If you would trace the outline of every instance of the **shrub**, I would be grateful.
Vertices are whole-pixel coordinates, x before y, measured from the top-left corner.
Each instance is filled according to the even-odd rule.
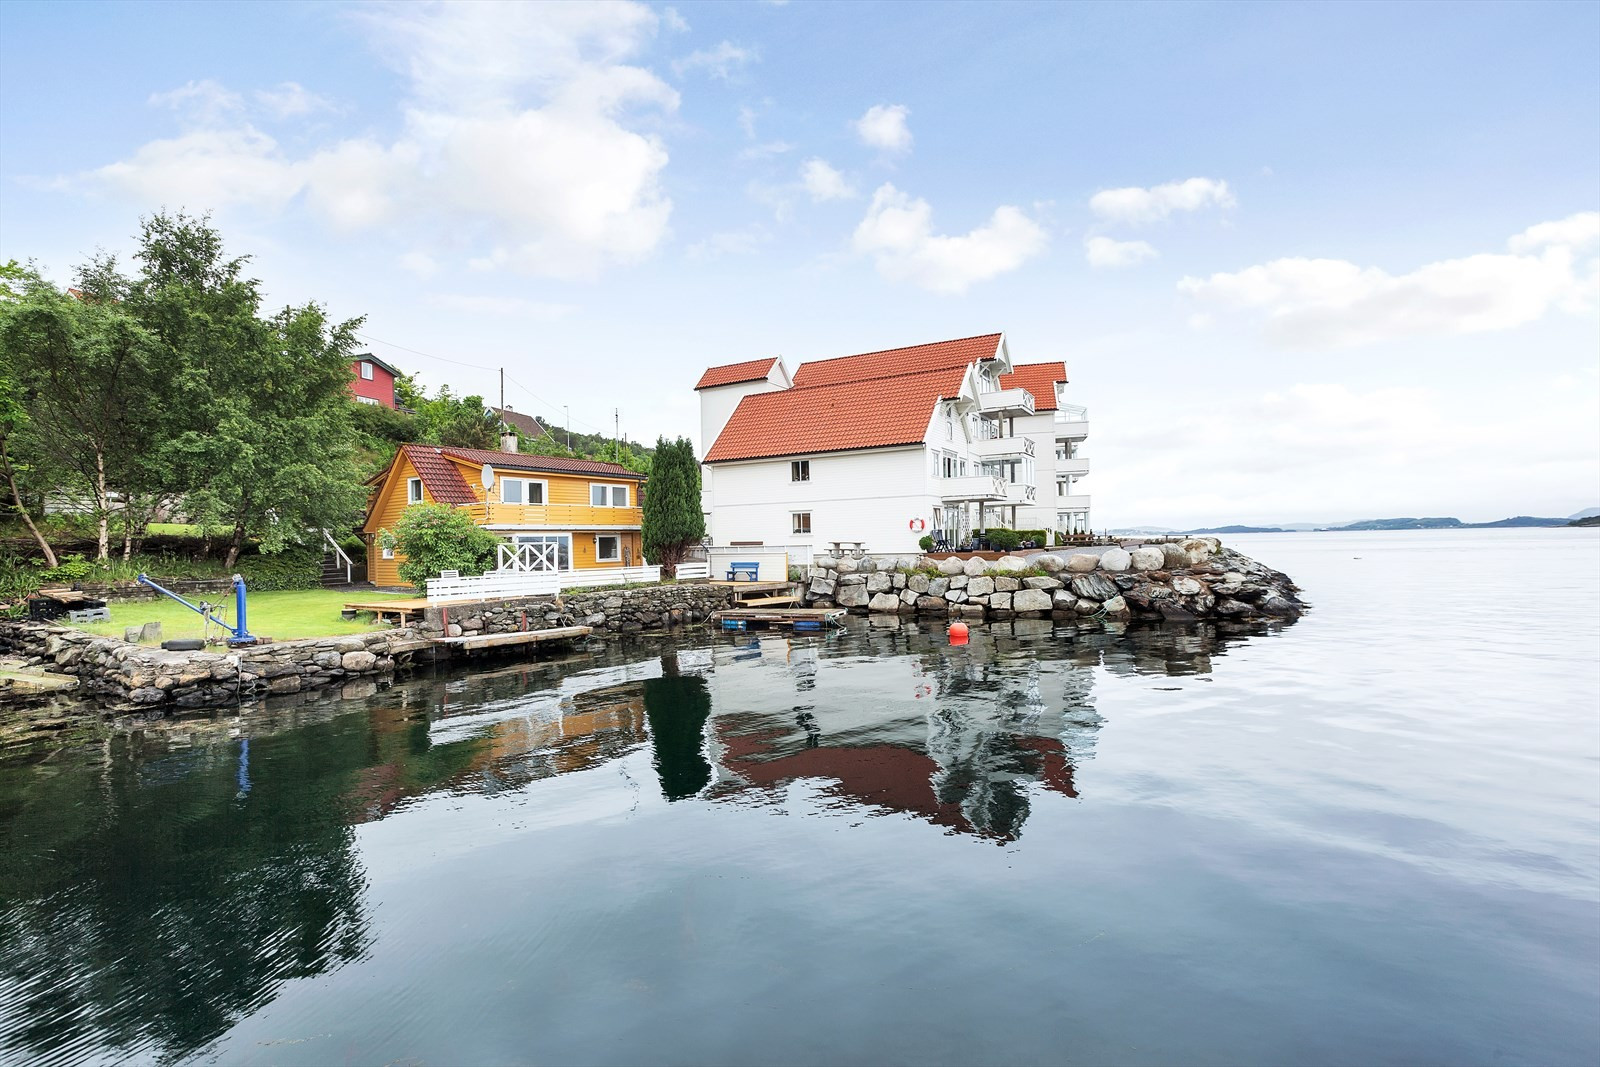
[[[298,546],[276,554],[242,557],[238,564],[238,571],[244,579],[248,589],[258,591],[272,591],[317,588],[321,575],[320,562],[322,553],[314,547]]]
[[[48,583],[81,581],[95,571],[95,564],[87,560],[80,554],[72,554],[60,558],[58,566],[41,571],[39,576],[41,580]]]
[[[992,548],[997,551],[1006,552],[1014,551],[1023,539],[1017,531],[1002,529],[992,529],[987,531],[987,539]]]
[[[380,531],[380,543],[395,550],[403,559],[398,568],[399,577],[422,592],[428,579],[437,577],[442,570],[453,569],[464,575],[480,575],[494,566],[499,538],[474,524],[466,511],[448,505],[418,504],[406,508],[394,531]]]
[[[925,535],[920,538],[918,543],[923,552],[928,552],[932,550],[934,540],[931,535]]]

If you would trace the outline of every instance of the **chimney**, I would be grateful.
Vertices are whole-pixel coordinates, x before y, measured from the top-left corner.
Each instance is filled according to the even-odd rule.
[[[518,435],[514,432],[509,430],[500,436],[500,445],[501,451],[514,453],[518,451]]]

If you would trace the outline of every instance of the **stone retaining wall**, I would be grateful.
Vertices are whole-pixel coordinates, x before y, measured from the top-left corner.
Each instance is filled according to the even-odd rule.
[[[726,588],[695,584],[673,584],[604,591],[570,593],[561,597],[526,597],[429,607],[417,629],[427,637],[504,633],[578,625],[593,627],[597,635],[623,634],[701,622],[728,604],[729,596]]]
[[[1207,537],[1160,545],[1108,549],[1101,553],[1011,555],[995,560],[952,557],[933,562],[922,556],[878,561],[823,558],[815,570],[805,598],[810,606],[846,608],[854,612],[956,616],[979,619],[1041,618],[1078,619],[1091,623],[1139,618],[1186,622],[1203,619],[1296,618],[1304,609],[1297,586],[1286,576]]]
[[[80,677],[82,693],[104,703],[153,707],[164,705],[191,708],[226,706],[272,694],[292,693],[365,676],[390,674],[416,650],[416,634],[405,629],[350,636],[277,642],[225,652],[179,652],[147,647],[58,625],[0,621],[0,647],[44,668]]]

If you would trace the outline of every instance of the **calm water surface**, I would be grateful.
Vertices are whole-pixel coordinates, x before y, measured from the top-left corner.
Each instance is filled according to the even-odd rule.
[[[999,625],[952,649],[937,630],[867,625],[824,638],[698,635],[413,680],[380,691],[110,737],[0,762],[0,1062],[441,1063],[1596,1063],[1600,1052],[1600,532],[1561,530],[1237,537],[1233,544],[1296,576],[1316,608],[1296,624],[1239,635],[1171,628],[1076,636],[1044,624]]]

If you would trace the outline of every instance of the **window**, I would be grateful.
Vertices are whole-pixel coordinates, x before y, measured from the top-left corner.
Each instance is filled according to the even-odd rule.
[[[378,399],[370,397],[360,396],[354,397],[358,403],[376,405],[380,403]]]
[[[539,480],[503,477],[499,479],[502,503],[511,504],[543,505],[546,501],[546,482]]]
[[[622,485],[592,483],[591,488],[591,506],[624,508],[629,506],[628,486]]]
[[[381,553],[382,559],[387,560],[393,560],[395,557],[395,550],[392,548],[382,548]]]
[[[363,380],[373,380],[374,376],[374,366],[372,363],[363,361],[360,365],[360,375]]]
[[[596,562],[619,562],[621,558],[620,536],[615,535],[595,535]]]
[[[571,570],[571,537],[567,534],[533,534],[514,536],[515,543],[519,546],[534,546],[528,553],[518,553],[524,557],[529,570]]]
[[[810,473],[809,460],[791,461],[791,482],[805,482],[810,480]]]
[[[420,503],[424,501],[423,488],[422,480],[419,478],[409,478],[407,481],[407,500],[408,504]]]
[[[792,533],[808,535],[811,533],[811,512],[806,512],[791,513],[792,523]]]

